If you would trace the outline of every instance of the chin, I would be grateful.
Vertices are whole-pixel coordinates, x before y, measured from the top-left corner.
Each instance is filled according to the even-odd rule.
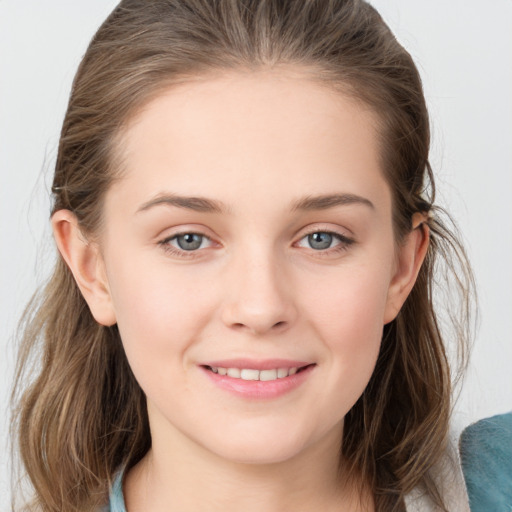
[[[300,454],[304,447],[289,443],[281,444],[276,443],[270,446],[268,443],[264,446],[259,443],[247,443],[226,447],[222,450],[216,450],[218,456],[237,464],[252,465],[266,465],[283,463],[294,458]]]
[[[317,437],[310,432],[293,431],[293,429],[275,428],[261,428],[247,429],[244,436],[240,436],[240,432],[226,432],[226,435],[205,447],[223,459],[242,464],[263,465],[276,464],[291,460],[305,453],[311,445],[315,445],[318,441]]]

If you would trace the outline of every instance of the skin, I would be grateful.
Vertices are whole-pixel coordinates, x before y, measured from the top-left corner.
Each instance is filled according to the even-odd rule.
[[[395,317],[413,286],[428,244],[427,229],[413,229],[402,245],[396,246],[391,217],[391,193],[380,168],[375,117],[365,107],[294,72],[275,71],[225,74],[170,89],[153,100],[127,124],[120,140],[125,164],[122,177],[106,192],[103,229],[95,241],[84,238],[71,211],[60,210],[52,218],[56,241],[97,321],[107,326],[117,322],[130,365],[147,398],[153,446],[149,454],[126,476],[124,488],[128,512],[176,510],[227,510],[373,510],[369,492],[359,501],[353,480],[337,476],[344,417],[362,393],[371,376],[379,351],[383,326]],[[200,365],[207,361],[239,357],[254,359],[283,358],[310,362],[315,365],[299,388],[273,399],[249,399],[228,393],[211,382]],[[209,213],[169,203],[168,197],[204,197],[222,207]],[[199,250],[179,251],[177,233],[204,234]],[[328,206],[298,204],[309,197],[344,195],[345,203]],[[313,247],[309,233],[334,233],[329,249]],[[422,218],[415,216],[413,226],[420,225]]]

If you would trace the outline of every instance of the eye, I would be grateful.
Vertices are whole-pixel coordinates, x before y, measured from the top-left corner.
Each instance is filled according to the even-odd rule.
[[[340,234],[326,231],[316,231],[305,236],[296,244],[300,247],[309,248],[318,251],[326,251],[330,249],[339,249],[341,250],[346,248],[354,241]]]
[[[186,233],[175,236],[171,241],[175,240],[179,248],[186,251],[193,251],[198,249],[202,247],[206,237],[195,233]]]
[[[211,246],[212,242],[208,237],[202,234],[190,232],[182,233],[176,234],[161,241],[160,244],[168,251],[173,253],[194,252]]]
[[[323,232],[318,232],[308,235],[307,236],[307,241],[310,247],[317,250],[324,250],[330,248],[332,244],[335,239],[331,233]]]

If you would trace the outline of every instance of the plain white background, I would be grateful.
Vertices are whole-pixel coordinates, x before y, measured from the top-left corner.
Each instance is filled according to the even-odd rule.
[[[372,0],[374,4],[416,61],[422,75],[431,116],[433,136],[432,161],[437,176],[440,203],[451,211],[461,227],[477,278],[480,304],[480,322],[471,363],[455,413],[454,424],[456,430],[480,418],[512,410],[512,93],[512,0],[492,0],[484,4],[476,0],[430,0]],[[16,323],[22,310],[38,283],[42,282],[52,266],[54,252],[49,229],[49,191],[60,129],[74,72],[93,33],[117,2],[110,0],[67,1],[61,0],[0,0],[0,510],[9,509],[9,472],[7,463],[8,395],[13,373]]]

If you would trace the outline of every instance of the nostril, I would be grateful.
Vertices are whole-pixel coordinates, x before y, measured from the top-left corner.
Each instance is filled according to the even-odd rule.
[[[239,329],[245,328],[245,325],[242,323],[234,323],[233,326],[234,328]]]
[[[246,324],[239,322],[235,322],[237,323],[233,323],[231,327],[237,330],[240,330],[251,329],[250,325],[246,325]],[[272,330],[278,330],[283,328],[287,325],[287,321],[280,321],[274,324],[269,328]]]

